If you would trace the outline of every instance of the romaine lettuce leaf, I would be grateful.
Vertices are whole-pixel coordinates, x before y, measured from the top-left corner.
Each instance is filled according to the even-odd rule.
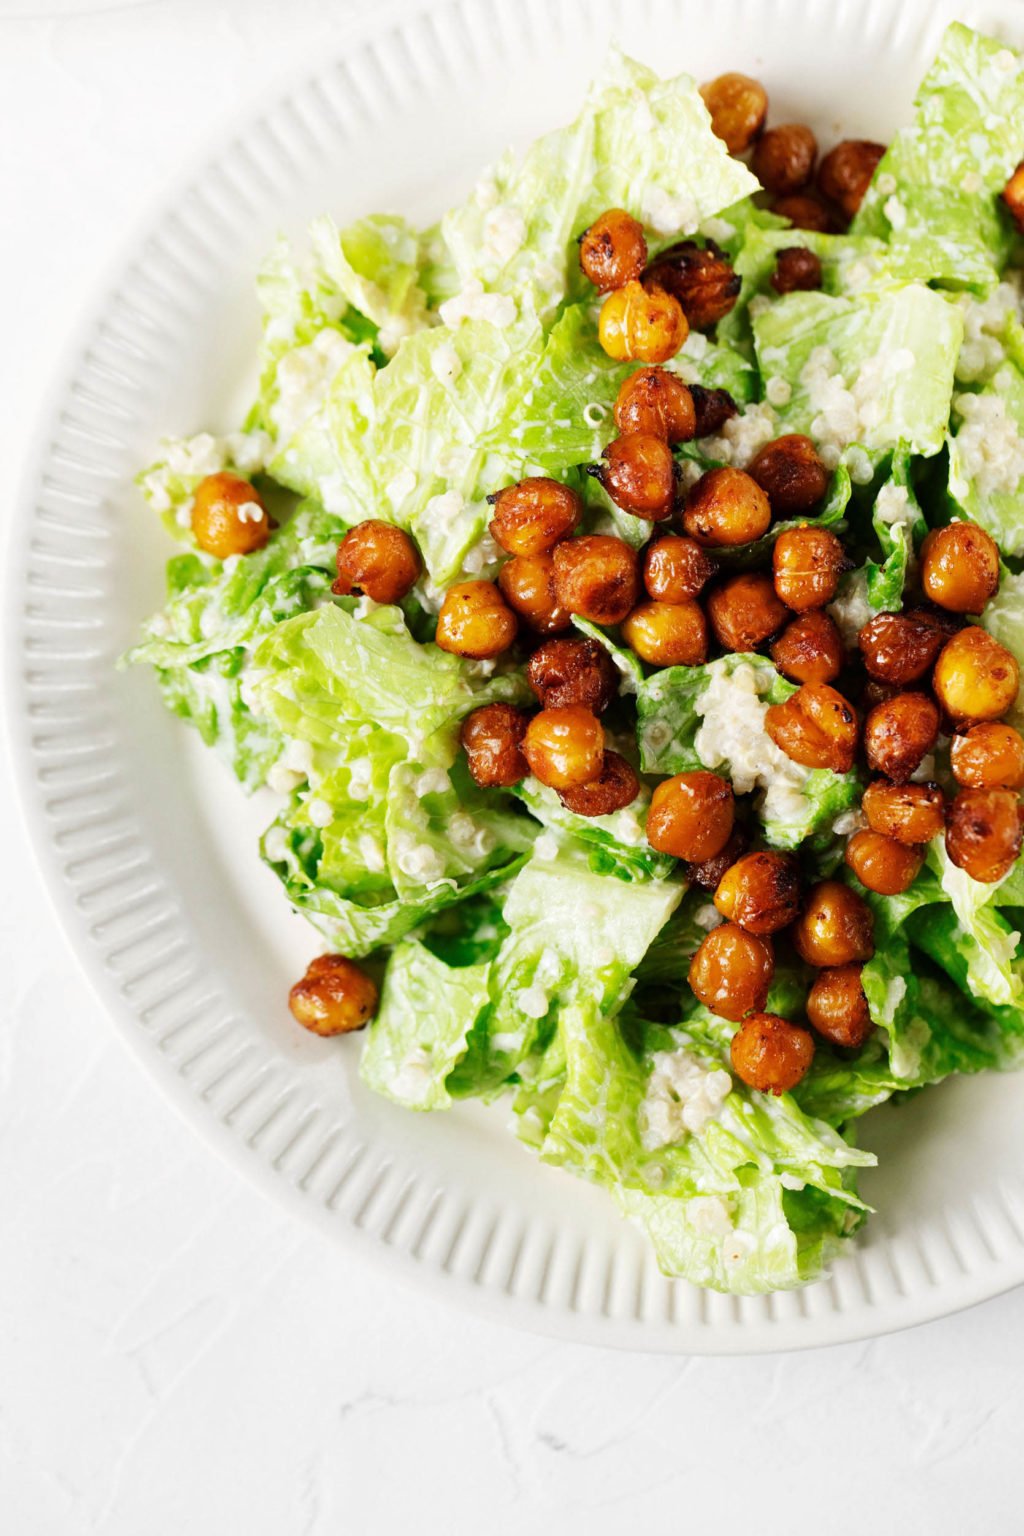
[[[894,611],[901,607],[905,585],[914,568],[915,542],[923,539],[928,529],[911,480],[911,454],[902,443],[894,454],[888,478],[878,491],[872,510],[872,525],[882,550],[882,562],[868,561],[865,568],[868,600],[874,609]]]
[[[965,391],[953,397],[954,430],[949,436],[949,492],[961,514],[980,524],[996,539],[1004,555],[1018,556],[1024,554],[1024,521],[1019,514],[1024,483],[1024,375],[1010,362],[1001,366],[991,381],[975,391]]]

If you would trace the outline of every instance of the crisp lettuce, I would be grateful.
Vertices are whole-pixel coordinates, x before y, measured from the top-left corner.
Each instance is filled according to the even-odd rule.
[[[877,610],[898,610],[902,603],[904,588],[914,568],[915,543],[922,541],[928,529],[911,478],[911,454],[902,443],[893,457],[889,476],[879,490],[872,509],[872,525],[881,549],[882,561],[869,560],[865,567],[868,601]]]
[[[992,380],[976,390],[960,392],[953,399],[954,430],[948,435],[949,461],[949,491],[959,513],[979,523],[996,539],[1005,555],[1024,555],[1024,522],[1020,515],[1021,496],[1024,485],[1024,375],[1010,361],[1001,366]]]

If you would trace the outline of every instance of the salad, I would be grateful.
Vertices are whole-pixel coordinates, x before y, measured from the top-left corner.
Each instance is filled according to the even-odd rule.
[[[1017,1066],[1024,1050],[1021,661],[1024,657],[1024,59],[1001,43],[955,23],[890,145],[847,139],[823,154],[805,124],[766,125],[767,92],[746,75],[667,79],[614,51],[574,123],[503,159],[432,229],[376,214],[343,229],[320,217],[300,249],[281,240],[260,273],[259,389],[239,431],[166,440],[138,484],[180,546],[167,565],[167,599],[125,660],[151,665],[168,707],[199,730],[248,792],[270,791],[261,855],[318,935],[320,952],[287,1000],[298,1023],[323,1036],[363,1032],[359,1072],[368,1087],[412,1111],[445,1111],[467,1096],[503,1101],[516,1136],[543,1159],[602,1185],[646,1231],[665,1273],[733,1293],[760,1292],[812,1282],[865,1220],[860,1116],[955,1073]]]

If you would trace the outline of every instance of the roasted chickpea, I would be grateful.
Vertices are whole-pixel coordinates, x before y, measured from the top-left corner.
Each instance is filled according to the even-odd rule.
[[[838,677],[843,665],[844,649],[841,637],[833,620],[821,610],[813,610],[798,617],[788,624],[770,648],[770,655],[776,666],[785,676],[799,683],[830,683]]]
[[[662,291],[649,292],[637,281],[631,281],[607,296],[601,308],[598,326],[599,341],[606,354],[619,362],[636,360],[646,363],[664,363],[674,356],[686,341],[689,329],[683,310],[676,299]]]
[[[529,477],[487,498],[495,510],[489,529],[497,543],[509,554],[531,556],[547,552],[574,530],[581,516],[582,504],[579,495],[569,487],[547,477]]]
[[[873,679],[901,688],[921,678],[930,670],[947,640],[955,630],[955,621],[944,615],[924,609],[912,609],[902,613],[880,612],[860,629],[858,642],[865,668]]]
[[[591,782],[559,790],[559,799],[574,814],[590,818],[610,815],[631,805],[638,795],[640,786],[638,776],[629,763],[618,753],[606,749],[599,776]]]
[[[598,478],[614,502],[635,516],[654,521],[667,517],[672,511],[676,487],[675,464],[671,449],[664,438],[647,433],[638,432],[625,435],[609,443],[604,451],[604,462],[598,470]]]
[[[957,794],[949,808],[945,838],[946,849],[951,861],[974,879],[984,883],[996,883],[1007,874],[1020,854],[1023,829],[1021,805],[1015,792],[1007,789],[964,789]]]
[[[793,292],[819,290],[822,285],[822,270],[820,258],[813,252],[804,247],[795,246],[782,249],[777,253],[775,269],[770,282],[775,292],[781,295]]]
[[[733,1068],[739,1078],[751,1088],[777,1097],[792,1090],[806,1075],[814,1056],[814,1041],[809,1031],[774,1014],[759,1012],[745,1018],[731,1041],[730,1054]]]
[[[377,1010],[378,992],[373,981],[360,967],[341,955],[327,954],[312,960],[301,980],[291,987],[288,1006],[297,1022],[311,1032],[324,1038],[362,1029]]]
[[[705,547],[730,547],[748,543],[762,536],[768,529],[771,519],[771,510],[768,497],[751,476],[738,469],[726,466],[710,470],[703,474],[687,495],[683,513],[683,525],[687,534]]]
[[[728,259],[712,240],[702,247],[692,240],[683,240],[666,248],[646,268],[641,281],[651,290],[661,289],[677,299],[691,328],[700,331],[708,330],[733,309],[741,290],[741,280]]]
[[[696,597],[717,569],[715,561],[691,538],[675,535],[665,535],[654,540],[646,548],[643,561],[643,581],[650,597],[661,602],[676,604],[686,602]]]
[[[812,177],[817,151],[817,141],[811,129],[805,124],[787,124],[770,129],[763,133],[754,150],[751,169],[766,191],[781,196],[793,194],[805,187]]]
[[[998,547],[989,534],[976,523],[956,522],[930,532],[920,548],[921,582],[925,595],[939,607],[955,613],[980,614],[989,600],[998,591],[1000,575],[1000,559]]]
[[[222,472],[207,476],[196,486],[191,512],[191,528],[197,544],[205,552],[223,560],[235,555],[246,555],[264,547],[270,537],[270,523],[262,498],[249,481],[229,472]]]
[[[626,642],[641,659],[655,666],[700,665],[707,659],[708,631],[704,613],[697,602],[691,600],[678,604],[655,601],[643,602],[634,608],[623,623],[622,632]]]
[[[780,517],[799,516],[810,512],[824,499],[829,483],[829,472],[817,452],[811,439],[801,434],[787,434],[763,446],[748,466],[748,472],[767,495],[773,515]]]
[[[822,881],[811,889],[804,909],[791,930],[793,942],[801,958],[814,967],[833,967],[869,960],[875,950],[872,937],[874,917],[866,902],[848,886],[837,881]]]
[[[669,443],[691,440],[696,434],[696,413],[690,389],[677,377],[661,367],[650,366],[639,369],[625,380],[620,387],[614,410],[614,421],[621,435],[640,433],[657,436]]]
[[[734,797],[730,784],[718,775],[703,770],[674,776],[659,783],[653,793],[647,824],[647,839],[653,848],[689,862],[700,862],[714,857],[726,844],[733,830],[735,811]]]
[[[763,127],[767,112],[768,98],[763,86],[755,79],[737,72],[727,72],[700,86],[700,93],[710,114],[712,131],[725,143],[730,154],[737,155],[749,148]]]
[[[689,385],[690,392],[694,405],[696,420],[695,437],[702,438],[719,433],[726,422],[738,414],[738,407],[734,399],[724,388],[707,388],[697,385]]]
[[[738,1022],[748,1014],[763,1010],[774,973],[774,952],[770,938],[750,934],[736,924],[727,922],[713,929],[703,940],[692,958],[688,975],[689,985],[701,1003],[721,1017]]]
[[[492,703],[472,711],[462,723],[460,737],[472,778],[479,787],[508,787],[519,782],[527,776],[529,769],[522,752],[522,744],[529,718],[525,712],[506,703]]]
[[[1024,161],[1022,161],[1008,180],[1001,194],[1002,200],[1013,218],[1019,231],[1024,235]]]
[[[799,613],[823,607],[834,598],[841,573],[848,563],[844,548],[838,537],[827,529],[806,525],[780,533],[773,548],[773,567],[775,588],[781,600],[791,609]]]
[[[578,705],[595,714],[602,714],[616,696],[618,684],[618,674],[609,654],[601,644],[593,639],[580,637],[548,640],[533,653],[526,669],[527,682],[543,707],[547,709]]]
[[[803,684],[786,702],[769,706],[765,715],[765,730],[777,746],[795,761],[810,768],[827,768],[839,773],[847,772],[852,766],[856,750],[858,727],[856,713],[844,696],[827,684]]]
[[[623,209],[610,209],[601,214],[579,239],[579,262],[584,275],[601,293],[620,288],[626,283],[639,278],[647,259],[647,246],[642,225]]]
[[[951,745],[951,767],[954,778],[962,787],[974,789],[1004,788],[1018,791],[1024,787],[1024,739],[1018,731],[1005,723],[982,722],[953,737]]]
[[[776,851],[752,852],[739,859],[724,875],[715,893],[714,905],[725,918],[736,923],[749,932],[760,935],[771,934],[786,926],[796,918],[800,904],[800,883],[798,869],[793,859]]]
[[[945,820],[945,803],[941,789],[934,783],[908,783],[900,786],[885,779],[877,779],[866,787],[861,807],[871,829],[887,837],[909,845],[926,843],[943,832]]]
[[[1019,682],[1019,668],[1013,654],[979,626],[969,625],[948,640],[939,655],[933,675],[933,689],[942,706],[954,721],[962,723],[997,719],[1009,710],[1017,697]]]
[[[489,659],[498,656],[512,644],[517,631],[516,616],[505,603],[497,586],[489,581],[470,581],[453,585],[446,591],[438,617],[435,642],[443,651],[476,659]]]
[[[741,828],[737,826],[721,851],[710,859],[688,864],[686,870],[687,875],[691,882],[711,892],[716,891],[726,873],[742,856],[748,844],[747,836]]]
[[[858,210],[878,164],[885,152],[885,146],[867,140],[843,140],[823,157],[818,168],[817,187],[822,195],[841,210],[847,220],[851,220]]]
[[[793,227],[816,232],[829,232],[832,227],[832,221],[827,209],[819,199],[811,193],[802,192],[775,199],[772,204],[772,211],[779,216],[788,219]]]
[[[543,709],[530,720],[524,736],[522,749],[531,772],[540,781],[558,791],[594,781],[601,773],[604,754],[604,731],[596,716],[577,704],[563,707]]]
[[[565,541],[554,550],[555,590],[559,604],[568,611],[599,625],[619,624],[636,604],[639,586],[637,553],[622,540],[609,535],[589,535]]]
[[[415,545],[405,532],[386,522],[370,519],[350,528],[337,549],[337,578],[331,589],[337,595],[347,595],[355,590],[365,593],[372,601],[383,604],[396,604],[406,596],[420,575],[422,563]]]
[[[848,1049],[859,1049],[874,1030],[862,983],[860,965],[851,964],[822,969],[815,978],[806,1002],[807,1017],[814,1028],[833,1045]]]
[[[865,829],[855,833],[848,841],[845,850],[845,862],[866,888],[880,894],[891,896],[900,894],[913,883],[922,865],[925,852],[920,847],[912,846],[870,829]]]
[[[739,652],[752,651],[780,629],[788,614],[788,610],[778,597],[771,576],[764,572],[744,572],[729,579],[709,592],[707,599],[707,613],[717,641],[725,650]]]
[[[558,605],[554,585],[554,563],[551,555],[547,553],[533,556],[515,556],[502,567],[498,575],[498,585],[509,607],[537,634],[555,634],[568,629],[570,622],[570,615]]]
[[[874,706],[867,715],[864,733],[865,754],[870,768],[901,784],[911,779],[935,744],[939,732],[940,714],[934,702],[928,695],[918,692],[903,692]]]

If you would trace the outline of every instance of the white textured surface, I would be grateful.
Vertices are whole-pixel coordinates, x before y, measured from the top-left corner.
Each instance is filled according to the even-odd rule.
[[[264,1202],[195,1142],[112,1038],[66,956],[29,868],[6,782],[0,788],[5,877],[0,894],[6,1005],[0,1059],[0,1526],[20,1536],[90,1530],[125,1536],[236,1531],[255,1536],[357,1529],[517,1530],[532,1514],[609,1533],[640,1519],[746,1521],[779,1532],[830,1529],[898,1530],[912,1515],[938,1532],[1014,1529],[1013,1452],[1019,1437],[1024,1306],[1019,1293],[955,1320],[875,1344],[776,1360],[692,1363],[608,1354],[516,1336],[396,1287]],[[0,145],[0,205],[21,215],[0,225],[5,364],[0,370],[0,436],[20,441],[70,320],[135,207],[139,186],[154,185],[265,79],[329,46],[337,5],[138,5],[100,12],[66,0],[52,21],[0,4],[0,80],[5,120],[25,127]]]

